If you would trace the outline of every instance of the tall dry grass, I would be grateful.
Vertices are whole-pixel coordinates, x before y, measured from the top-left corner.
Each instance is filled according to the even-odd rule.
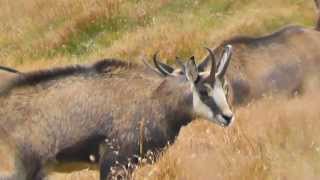
[[[118,13],[121,1],[117,0],[109,0],[103,1],[91,0],[87,1],[83,0],[61,0],[55,1],[51,0],[47,1],[39,0],[27,0],[29,1],[19,0],[15,1],[1,0],[0,5],[1,9],[0,14],[0,20],[1,24],[0,31],[1,63],[23,63],[27,57],[27,61],[44,53],[52,49],[59,47],[63,47],[74,35],[84,30],[96,21],[102,18],[112,18],[113,15]]]
[[[160,49],[160,55],[169,62],[177,56],[188,56],[194,53],[198,58],[204,55],[203,46],[213,46],[232,35],[245,34],[251,34],[258,35],[270,32],[286,24],[296,23],[312,27],[315,21],[315,10],[312,0],[205,0],[201,1],[181,0],[161,0],[157,1],[141,0],[137,1],[109,0],[100,1],[96,0],[0,0],[0,64],[13,66],[25,70],[44,68],[72,63],[86,62],[103,58],[115,57],[138,61],[140,56],[148,57]],[[204,120],[197,120],[182,129],[175,143],[160,155],[158,162],[152,165],[144,165],[134,172],[133,179],[257,179],[320,179],[320,153],[319,126],[320,114],[319,110],[320,98],[318,94],[320,87],[317,78],[311,78],[305,94],[291,99],[284,97],[268,97],[236,110],[237,119],[231,128],[221,128]],[[81,165],[84,170],[79,170],[79,164],[76,171],[50,171],[49,179],[56,180],[71,180],[98,179],[98,172],[96,167]],[[0,145],[0,156],[4,156],[6,147]],[[0,83],[9,76],[0,74]]]
[[[147,165],[136,171],[134,175],[135,179],[161,180],[168,179],[188,179],[193,180],[200,179],[204,180],[217,179],[314,179],[319,179],[320,175],[320,133],[319,129],[320,123],[320,113],[319,109],[320,101],[320,97],[318,93],[320,88],[318,80],[313,79],[305,95],[296,97],[292,99],[288,99],[284,97],[268,97],[241,108],[237,109],[237,119],[231,128],[221,128],[204,120],[197,120],[181,130],[180,134],[176,142],[163,155],[155,165]]]
[[[115,57],[136,60],[143,55],[149,57],[155,52],[159,50],[161,55],[170,62],[176,55],[187,56],[194,54],[200,57],[204,55],[203,46],[213,46],[231,35],[242,34],[263,34],[274,30],[285,24],[296,23],[311,26],[315,23],[315,8],[312,0],[272,0],[268,1],[260,0],[207,0],[201,1],[179,0],[164,0],[154,1],[142,0],[138,1],[106,0],[102,1],[92,0],[61,0],[57,1],[51,0],[36,0],[16,1],[0,0],[0,50],[0,63],[29,70],[50,64],[63,64],[94,60],[107,57]],[[34,67],[39,61],[41,65]]]
[[[236,120],[232,126],[227,128],[223,128],[202,119],[196,120],[182,129],[174,144],[166,148],[164,152],[156,157],[158,158],[155,164],[142,164],[132,175],[131,179],[164,180],[199,180],[225,179],[236,180],[241,179],[245,180],[250,179],[302,179],[315,180],[320,178],[320,133],[319,129],[320,125],[320,97],[318,93],[320,89],[320,79],[318,74],[310,78],[305,85],[305,94],[292,98],[276,96],[269,96],[251,103],[247,106],[236,109]],[[88,166],[89,169],[61,173],[56,171],[51,173],[49,179],[70,180],[98,179],[98,174],[97,167]]]
[[[2,27],[2,33],[7,35],[8,40],[15,42],[27,38],[36,38],[36,33],[42,30],[56,30],[52,28],[59,25],[59,22],[69,26],[70,30],[76,31],[81,30],[81,26],[96,20],[99,17],[110,18],[114,14],[116,14],[121,1],[113,0],[101,1],[91,0],[87,1],[79,0],[65,1],[67,0],[52,1],[32,0],[26,1],[18,0],[13,2],[5,0],[1,0],[1,5],[2,9],[1,14],[1,21],[6,23]],[[29,37],[25,37],[27,33],[31,33]],[[35,36],[31,36],[33,33]]]

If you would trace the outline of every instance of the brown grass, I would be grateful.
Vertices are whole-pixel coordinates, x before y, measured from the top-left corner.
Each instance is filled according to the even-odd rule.
[[[200,57],[204,55],[203,46],[213,46],[226,38],[236,34],[262,34],[276,29],[285,24],[294,23],[312,25],[315,21],[315,9],[312,1],[286,0],[273,0],[269,1],[259,0],[241,0],[237,1],[221,0],[208,0],[192,4],[186,7],[178,7],[172,8],[172,4],[183,0],[168,1],[170,0],[152,1],[143,0],[135,3],[130,1],[114,0],[99,1],[95,0],[64,0],[54,1],[30,0],[26,1],[20,0],[14,1],[0,0],[0,21],[2,25],[0,29],[0,63],[6,65],[17,66],[28,69],[28,64],[37,60],[44,61],[50,64],[54,61],[61,64],[92,60],[108,57],[115,57],[136,60],[142,55],[149,56],[160,49],[161,56],[170,60],[174,59],[176,55],[183,56],[194,54]],[[102,19],[112,19],[118,16],[130,18],[134,21],[132,27],[123,32],[123,27],[114,32],[104,31],[99,33],[90,40],[82,42],[82,32],[86,30]],[[61,50],[72,40],[79,44],[92,47],[92,51],[84,52],[82,57],[70,52],[66,54],[57,54],[52,57],[46,53],[56,48]],[[229,9],[221,12],[215,12],[210,9],[222,6],[229,3]],[[163,10],[171,7],[173,10]]]
[[[180,134],[176,142],[164,154],[155,165],[144,166],[135,172],[135,179],[200,179],[301,179],[318,179],[320,176],[319,166],[320,158],[320,142],[319,138],[320,114],[319,110],[320,98],[318,94],[319,87],[313,88],[306,94],[300,97],[289,99],[282,97],[268,97],[241,108],[237,109],[237,119],[231,128],[221,128],[204,120],[197,120],[181,130]]]
[[[213,46],[232,35],[241,34],[253,34],[257,35],[270,32],[285,24],[296,23],[312,26],[315,21],[314,6],[312,0],[215,0],[197,1],[189,7],[181,7],[171,10],[162,10],[172,3],[180,2],[167,0],[153,1],[144,0],[138,1],[108,0],[103,1],[93,0],[18,0],[12,1],[0,0],[0,64],[13,66],[23,70],[38,69],[72,63],[86,62],[109,57],[116,57],[138,61],[141,56],[149,56],[159,50],[161,57],[167,58],[169,62],[177,55],[187,56],[193,54],[200,58],[204,53],[203,46]],[[258,179],[320,179],[320,130],[320,112],[319,79],[312,77],[306,86],[307,92],[302,96],[298,96],[291,99],[284,97],[268,97],[236,110],[237,121],[229,128],[221,128],[204,120],[197,120],[182,129],[175,143],[160,155],[156,164],[150,165],[143,165],[133,173],[133,179],[148,179],[152,180],[161,179]],[[82,56],[71,54],[59,54],[52,56],[45,55],[47,51],[53,48],[61,48],[73,38],[82,38],[78,35],[101,18],[112,18],[117,15],[133,18],[138,25],[123,32],[118,32],[117,38],[110,40],[110,32],[101,32],[96,39],[92,38],[93,46],[93,51],[87,52]],[[75,171],[50,171],[49,180],[75,180],[98,179],[98,171],[90,165],[77,165]],[[211,12],[210,6],[231,2],[230,8],[224,12]],[[2,158],[0,168],[7,173],[12,167],[12,161],[5,162]],[[6,146],[0,146],[0,157],[6,156],[8,150]],[[0,74],[0,85],[10,74]],[[143,23],[147,18],[152,20],[148,23]]]
[[[317,76],[309,79],[305,86],[306,91],[304,95],[292,98],[282,97],[267,97],[252,103],[245,107],[241,107],[236,110],[237,119],[231,127],[227,128],[222,128],[205,120],[200,119],[195,121],[183,128],[174,144],[170,146],[158,157],[158,161],[153,165],[147,164],[143,165],[134,172],[132,179],[165,180],[192,180],[201,179],[205,180],[218,179],[293,179],[318,179],[320,175],[320,132],[318,128],[320,125],[320,113],[319,109],[320,101],[320,97],[318,93],[320,89],[320,78]],[[50,175],[50,179],[57,179],[61,180],[70,179],[77,180],[88,179],[96,179],[98,176],[97,171],[91,170],[80,170],[68,174],[56,172]]]
[[[24,59],[23,54],[32,52],[36,54],[41,52],[64,44],[72,34],[82,30],[84,27],[100,18],[109,18],[118,11],[121,1],[117,0],[108,0],[104,1],[90,0],[61,0],[57,1],[49,0],[50,1],[34,0],[25,1],[23,0],[12,1],[1,0],[0,3],[1,8],[0,15],[0,21],[4,23],[0,29],[0,43],[3,47],[3,51],[8,53],[1,53],[4,57],[12,55],[15,58],[19,57]],[[13,50],[18,56],[10,54]]]
[[[276,1],[271,1],[255,0],[242,3],[242,1],[232,3],[229,11],[224,13],[210,13],[205,10],[199,12],[200,17],[187,12],[173,15],[175,18],[165,16],[161,16],[155,19],[155,24],[147,27],[139,28],[126,34],[121,38],[105,49],[100,49],[89,56],[94,59],[101,56],[125,58],[130,60],[135,59],[139,59],[141,55],[149,57],[159,49],[160,55],[172,63],[177,55],[188,56],[195,55],[200,58],[205,55],[206,51],[202,50],[204,46],[212,47],[218,44],[222,41],[234,35],[245,34],[253,34],[257,35],[267,33],[284,24],[290,24],[289,18],[299,20],[291,23],[306,23],[310,24],[311,19],[315,19],[315,15],[312,2],[306,2],[303,4],[291,4],[292,2],[284,0]],[[297,12],[301,13],[298,16]]]

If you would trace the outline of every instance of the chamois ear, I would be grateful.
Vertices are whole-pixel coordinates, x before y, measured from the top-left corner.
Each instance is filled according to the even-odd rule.
[[[217,68],[217,72],[216,72],[218,77],[221,78],[223,78],[225,74],[227,69],[230,62],[231,57],[232,53],[232,46],[230,45],[226,45],[223,53],[222,56],[221,60],[220,60]]]
[[[188,80],[188,81],[193,82],[193,83],[197,81],[199,75],[198,74],[197,66],[196,65],[195,60],[194,58],[190,58],[190,60],[186,63],[185,68],[185,74]]]

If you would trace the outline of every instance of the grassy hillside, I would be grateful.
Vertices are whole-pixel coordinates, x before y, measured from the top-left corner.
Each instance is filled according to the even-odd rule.
[[[223,180],[227,179],[238,180],[265,180],[284,179],[297,180],[302,179],[315,180],[320,178],[320,146],[318,126],[319,127],[320,114],[318,110],[320,99],[317,93],[320,87],[318,83],[317,91],[312,90],[302,97],[298,97],[290,100],[281,97],[267,98],[237,110],[237,122],[230,128],[224,129],[205,121],[197,120],[190,125],[182,129],[176,143],[169,148],[155,165],[149,166],[145,166],[135,172],[135,179],[169,180],[196,179],[206,180],[219,179]]]
[[[170,60],[177,55],[182,56],[194,54],[198,56],[204,55],[203,46],[213,46],[230,35],[239,34],[261,34],[272,31],[285,24],[295,23],[313,27],[315,17],[313,0],[272,0],[268,1],[260,0],[160,0],[155,1],[143,0],[107,0],[103,1],[93,0],[18,0],[14,1],[0,0],[0,20],[1,24],[0,31],[0,64],[15,66],[27,69],[56,64],[74,63],[82,61],[89,61],[107,57],[115,57],[136,60],[143,56],[148,57],[156,51],[160,49],[161,56]]]
[[[312,0],[149,0],[17,0],[13,1],[5,0],[0,0],[0,64],[14,67],[24,70],[36,69],[74,63],[89,62],[104,58],[115,57],[130,61],[140,62],[141,57],[149,58],[155,51],[160,51],[161,57],[171,63],[175,56],[183,57],[193,55],[200,59],[204,54],[203,46],[213,47],[223,40],[233,35],[259,35],[271,32],[286,24],[298,24],[313,27],[315,23],[315,8]],[[197,120],[182,130],[175,144],[162,154],[154,165],[142,165],[134,174],[134,179],[149,179],[153,180],[172,179],[304,179],[320,179],[320,132],[318,131],[320,116],[318,109],[320,102],[318,94],[320,87],[319,79],[311,78],[306,95],[288,100],[282,97],[270,97],[241,108],[237,110],[237,121],[230,129],[221,128],[202,120]],[[96,168],[88,165],[88,169],[71,172],[51,172],[50,179],[54,180],[74,179],[72,180],[98,179]]]

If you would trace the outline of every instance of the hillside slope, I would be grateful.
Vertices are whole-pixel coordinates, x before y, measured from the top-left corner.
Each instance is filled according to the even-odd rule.
[[[15,67],[24,71],[61,65],[94,61],[99,59],[113,57],[140,62],[141,57],[150,58],[157,50],[169,64],[177,56],[183,57],[194,55],[199,59],[206,54],[202,46],[212,47],[232,35],[260,35],[271,32],[286,24],[298,24],[312,28],[316,21],[315,7],[312,0],[148,0],[14,0],[16,1],[0,0],[0,64]],[[318,93],[320,88],[319,77],[311,77],[306,85],[306,92],[303,96],[290,99],[283,97],[267,97],[237,110],[237,120],[231,128],[221,128],[204,120],[198,120],[183,128],[176,142],[162,154],[156,157],[157,161],[154,165],[142,165],[133,174],[133,179],[163,180],[208,179],[314,179],[320,178],[320,133],[318,129],[320,120],[320,101]],[[51,180],[77,180],[98,179],[97,167],[86,164],[73,164],[49,168]]]
[[[50,0],[46,1],[38,0],[18,0],[14,1],[0,0],[0,64],[30,69],[60,64],[84,62],[110,57],[114,57],[134,60],[138,60],[142,56],[148,57],[159,50],[162,57],[170,60],[177,55],[184,56],[194,54],[198,56],[204,55],[203,46],[213,46],[230,35],[249,34],[258,35],[273,31],[286,24],[299,24],[312,27],[315,22],[315,8],[312,0],[272,0],[268,1],[260,0],[160,0],[156,1],[140,0],[107,0],[103,1],[93,0]]]

